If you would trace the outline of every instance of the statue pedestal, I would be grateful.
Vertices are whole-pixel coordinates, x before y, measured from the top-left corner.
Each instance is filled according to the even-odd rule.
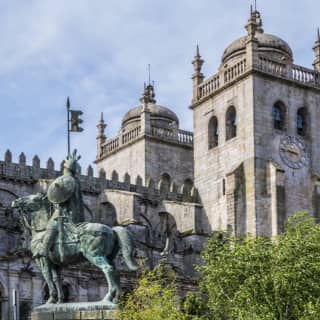
[[[116,310],[110,310],[110,306],[101,302],[87,302],[81,303],[49,304],[43,305],[38,307],[33,311],[31,319],[34,320],[117,320],[116,314]]]

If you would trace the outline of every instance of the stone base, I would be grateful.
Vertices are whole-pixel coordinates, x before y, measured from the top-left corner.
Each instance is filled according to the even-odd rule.
[[[93,302],[89,303],[75,303],[53,304],[46,304],[42,306],[37,307],[32,314],[31,320],[116,320],[116,310],[110,310],[110,305],[104,304],[101,302]]]

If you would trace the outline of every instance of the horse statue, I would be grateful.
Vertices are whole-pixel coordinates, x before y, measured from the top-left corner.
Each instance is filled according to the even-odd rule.
[[[51,205],[46,195],[41,193],[36,194],[23,197],[13,200],[12,207],[17,208],[23,225],[32,234],[31,246],[31,250],[36,263],[39,267],[49,288],[49,300],[45,303],[63,303],[63,295],[60,277],[60,269],[67,266],[84,262],[87,260],[100,269],[104,274],[107,280],[108,290],[106,295],[101,302],[106,305],[111,309],[116,307],[121,292],[120,285],[120,276],[114,265],[114,259],[120,250],[128,268],[133,271],[137,270],[138,266],[133,257],[134,247],[133,240],[129,231],[125,227],[117,226],[112,228],[106,225],[98,223],[87,223],[75,224],[67,222],[63,223],[63,238],[64,256],[61,257],[59,246],[61,246],[61,238],[56,239],[47,256],[44,256],[39,253],[46,230],[46,226],[51,216]]]

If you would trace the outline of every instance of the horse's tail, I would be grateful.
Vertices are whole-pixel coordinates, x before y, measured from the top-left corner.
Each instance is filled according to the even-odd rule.
[[[134,250],[134,244],[133,239],[130,232],[125,227],[117,226],[112,228],[115,233],[117,236],[119,241],[119,245],[125,262],[129,269],[133,271],[135,271],[138,269],[138,265],[135,260],[133,256]]]

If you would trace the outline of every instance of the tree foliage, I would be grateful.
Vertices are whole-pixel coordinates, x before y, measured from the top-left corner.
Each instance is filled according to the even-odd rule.
[[[119,320],[161,320],[165,319],[172,320],[185,320],[186,318],[184,314],[180,309],[180,297],[179,297],[173,276],[166,274],[165,275],[163,270],[158,269],[156,270],[143,273],[138,282],[136,289],[126,297],[118,314]]]
[[[203,265],[198,268],[201,276],[199,282],[199,292],[189,294],[184,298],[183,313],[180,309],[180,302],[174,281],[168,281],[167,273],[157,271],[145,273],[140,279],[137,287],[132,294],[128,296],[119,315],[119,320],[158,320],[162,319],[177,320],[320,320],[320,225],[315,223],[305,212],[292,216],[288,221],[285,232],[272,240],[268,238],[247,236],[241,239],[233,237],[225,233],[218,233],[212,236],[203,253]]]
[[[206,315],[207,319],[241,319],[270,320],[319,319],[320,308],[320,228],[305,212],[292,216],[289,220],[284,234],[280,235],[273,241],[267,238],[246,236],[243,240],[221,234],[216,235],[211,238],[203,254],[204,265],[199,268],[203,279],[200,281],[201,295],[206,297],[206,307],[202,310]]]

